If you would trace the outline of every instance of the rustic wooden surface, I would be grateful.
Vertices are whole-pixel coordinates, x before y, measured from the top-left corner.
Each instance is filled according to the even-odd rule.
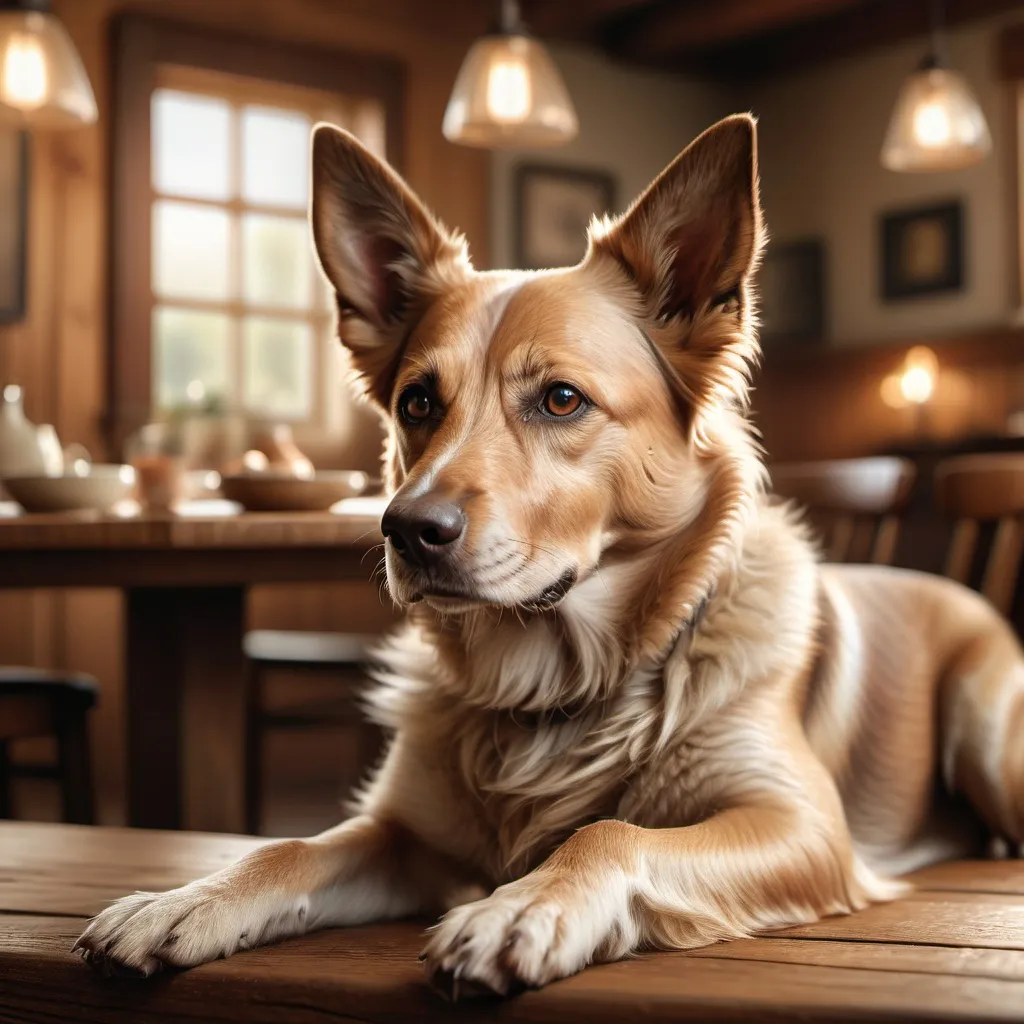
[[[231,836],[8,823],[0,825],[0,1023],[153,1021],[372,1022],[391,1024],[420,1021],[614,1022],[704,1020],[759,1021],[1024,1021],[1024,866],[1019,862],[964,862],[927,869],[913,877],[919,889],[907,900],[761,938],[720,944],[683,954],[655,954],[632,961],[592,968],[575,977],[508,1001],[449,1006],[427,990],[416,958],[427,921],[326,931],[143,982],[98,979],[70,950],[87,917],[126,891],[169,888],[219,867],[260,844],[261,840]]]
[[[136,826],[227,831],[244,830],[244,741],[245,667],[242,650],[247,587],[259,583],[368,580],[375,569],[382,501],[362,500],[343,513],[252,513],[206,516],[27,515],[0,520],[0,584],[4,587],[117,587],[125,590],[125,637],[128,819]]]

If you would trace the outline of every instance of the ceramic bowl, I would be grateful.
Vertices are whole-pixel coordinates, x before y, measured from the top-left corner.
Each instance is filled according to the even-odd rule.
[[[289,474],[273,472],[247,473],[223,476],[220,489],[226,499],[237,502],[252,511],[325,511],[338,501],[356,496],[364,492],[369,482],[367,475],[360,471],[325,470],[316,472],[313,477],[306,479]]]
[[[4,485],[11,497],[29,512],[57,512],[87,509],[104,510],[131,496],[135,485],[135,473],[130,465],[85,465],[81,473],[56,476],[23,476],[3,479]]]

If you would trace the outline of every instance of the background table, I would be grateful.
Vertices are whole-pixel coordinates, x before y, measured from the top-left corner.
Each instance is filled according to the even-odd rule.
[[[242,646],[247,588],[253,584],[369,580],[377,562],[371,550],[382,541],[378,525],[384,501],[356,498],[333,513],[246,513],[230,515],[130,516],[29,515],[0,520],[0,587],[119,587],[125,592],[128,821],[137,826],[238,832],[244,828],[243,766],[245,674]]]
[[[170,888],[225,864],[261,843],[252,838],[65,826],[0,823],[0,1022],[224,1021],[303,1022],[519,1021],[599,1024],[693,1020],[771,1021],[1024,1021],[1024,862],[959,862],[918,873],[919,890],[909,899],[762,938],[719,944],[685,954],[661,954],[589,969],[577,976],[506,1002],[449,1006],[427,990],[417,958],[427,922],[330,930],[241,954],[182,973],[170,972],[145,982],[100,980],[70,950],[87,917],[127,891]]]

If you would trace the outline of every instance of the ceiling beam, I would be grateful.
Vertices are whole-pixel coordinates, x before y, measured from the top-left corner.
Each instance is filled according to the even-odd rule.
[[[701,51],[741,39],[758,37],[784,26],[819,19],[861,5],[863,0],[691,0],[684,3],[665,3],[636,18],[620,40],[621,51],[624,56],[659,62],[670,56]]]
[[[601,35],[607,23],[632,14],[652,4],[653,0],[587,0],[583,2],[567,2],[563,0],[521,0],[523,19],[530,31],[542,38],[549,37],[567,39],[593,39]]]
[[[735,80],[750,80],[818,65],[824,62],[852,56],[878,47],[916,38],[924,39],[929,29],[927,5],[903,0],[870,0],[858,7],[838,12],[826,20],[798,24],[756,40],[744,40],[697,56],[679,52],[670,65],[674,70],[697,70]],[[946,0],[944,24],[951,27],[1021,7],[1021,0]]]

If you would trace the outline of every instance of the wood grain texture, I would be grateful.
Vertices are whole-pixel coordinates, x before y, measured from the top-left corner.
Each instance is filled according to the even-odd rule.
[[[0,1022],[224,1021],[373,1022],[388,1024],[421,1021],[611,1022],[709,1020],[734,1021],[1024,1021],[1024,949],[1019,948],[1023,898],[970,891],[980,884],[1001,893],[1020,888],[1024,869],[1015,862],[968,862],[937,866],[913,876],[920,885],[943,886],[951,892],[920,891],[907,900],[777,935],[711,946],[684,954],[654,954],[626,962],[593,967],[572,978],[503,1003],[489,1002],[451,1007],[427,991],[417,959],[427,921],[325,931],[145,982],[99,980],[69,951],[87,916],[126,890],[168,888],[220,867],[260,844],[260,840],[228,836],[3,823],[0,827]]]

